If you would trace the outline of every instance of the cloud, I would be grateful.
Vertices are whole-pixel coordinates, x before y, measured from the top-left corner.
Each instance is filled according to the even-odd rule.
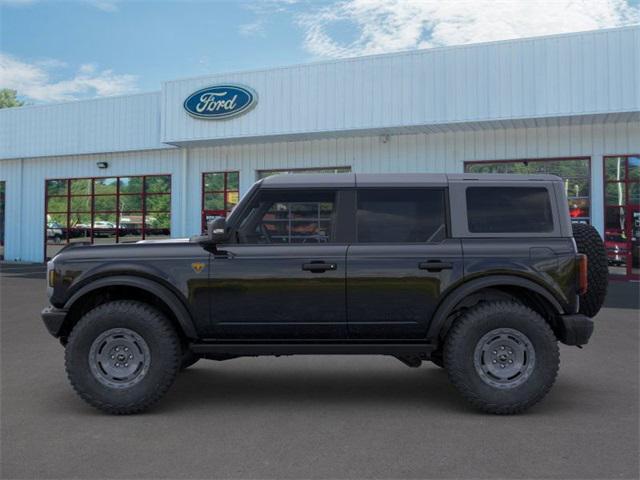
[[[332,58],[382,53],[401,50],[473,43],[606,28],[640,23],[640,6],[632,6],[625,0],[461,0],[453,1],[431,0],[343,0],[297,16],[297,23],[304,29],[304,48],[317,57]],[[355,33],[355,38],[343,40],[345,30]],[[338,33],[342,27],[343,36]]]
[[[111,69],[101,70],[94,64],[82,64],[70,78],[60,80],[52,78],[52,71],[66,64],[52,59],[31,63],[22,61],[10,55],[0,53],[0,88],[7,88],[17,90],[20,95],[37,102],[63,101],[89,97],[101,97],[125,94],[135,92],[137,77],[129,74],[116,74]]]
[[[239,33],[244,36],[264,36],[264,30],[265,22],[263,19],[259,19],[252,22],[240,25],[238,29]]]

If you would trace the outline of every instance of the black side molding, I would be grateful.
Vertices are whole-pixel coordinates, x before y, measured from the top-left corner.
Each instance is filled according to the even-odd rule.
[[[424,343],[289,343],[261,343],[212,342],[208,343],[191,343],[190,348],[195,354],[203,355],[264,356],[277,355],[294,355],[307,354],[314,355],[318,354],[323,355],[337,354],[342,355],[358,355],[381,354],[399,356],[418,355],[427,359],[435,348],[434,344]]]

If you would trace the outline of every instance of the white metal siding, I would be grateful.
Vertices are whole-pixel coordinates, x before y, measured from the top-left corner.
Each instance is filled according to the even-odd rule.
[[[26,157],[66,155],[165,148],[169,147],[160,142],[160,92],[83,101],[5,109],[0,111],[0,159]]]
[[[640,111],[640,27],[629,27],[620,29],[390,54],[260,71],[223,74],[167,82],[163,85],[161,138],[163,142],[180,144],[195,141],[252,138],[264,136],[294,135],[427,125],[473,124],[514,120],[630,112]],[[258,92],[259,100],[255,109],[245,115],[222,121],[197,120],[187,115],[182,106],[185,97],[202,87],[225,82],[247,84]]]
[[[640,122],[609,124],[486,130],[424,134],[392,135],[385,144],[384,138],[379,136],[264,143],[184,149],[145,151],[128,153],[30,159],[0,162],[0,180],[6,180],[6,235],[5,258],[9,260],[43,261],[44,179],[74,177],[155,174],[172,174],[172,236],[190,235],[200,232],[201,172],[240,170],[241,192],[245,193],[256,178],[256,171],[266,169],[350,166],[354,172],[384,173],[389,172],[462,172],[464,161],[585,156],[592,157],[592,218],[596,228],[603,229],[602,155],[611,154],[640,154]],[[108,170],[97,169],[96,161],[109,162]]]

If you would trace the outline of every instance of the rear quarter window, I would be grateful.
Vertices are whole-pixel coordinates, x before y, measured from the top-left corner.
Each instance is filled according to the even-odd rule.
[[[549,191],[543,187],[492,187],[470,187],[466,189],[466,199],[468,226],[469,232],[476,233],[541,233],[553,231],[553,219]]]

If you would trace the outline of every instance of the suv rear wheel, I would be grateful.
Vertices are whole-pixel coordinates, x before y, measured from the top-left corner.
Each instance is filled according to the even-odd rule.
[[[446,339],[444,349],[444,364],[451,382],[472,405],[488,413],[511,414],[522,412],[538,402],[546,395],[554,383],[559,366],[559,353],[557,341],[550,327],[540,315],[523,305],[512,301],[499,301],[481,304],[469,310],[454,324]]]
[[[134,301],[114,301],[100,305],[83,316],[73,329],[69,337],[65,353],[66,370],[71,384],[80,397],[93,406],[111,414],[126,414],[137,413],[147,409],[161,398],[172,384],[179,370],[182,353],[178,336],[172,324],[162,313],[145,303]]]

